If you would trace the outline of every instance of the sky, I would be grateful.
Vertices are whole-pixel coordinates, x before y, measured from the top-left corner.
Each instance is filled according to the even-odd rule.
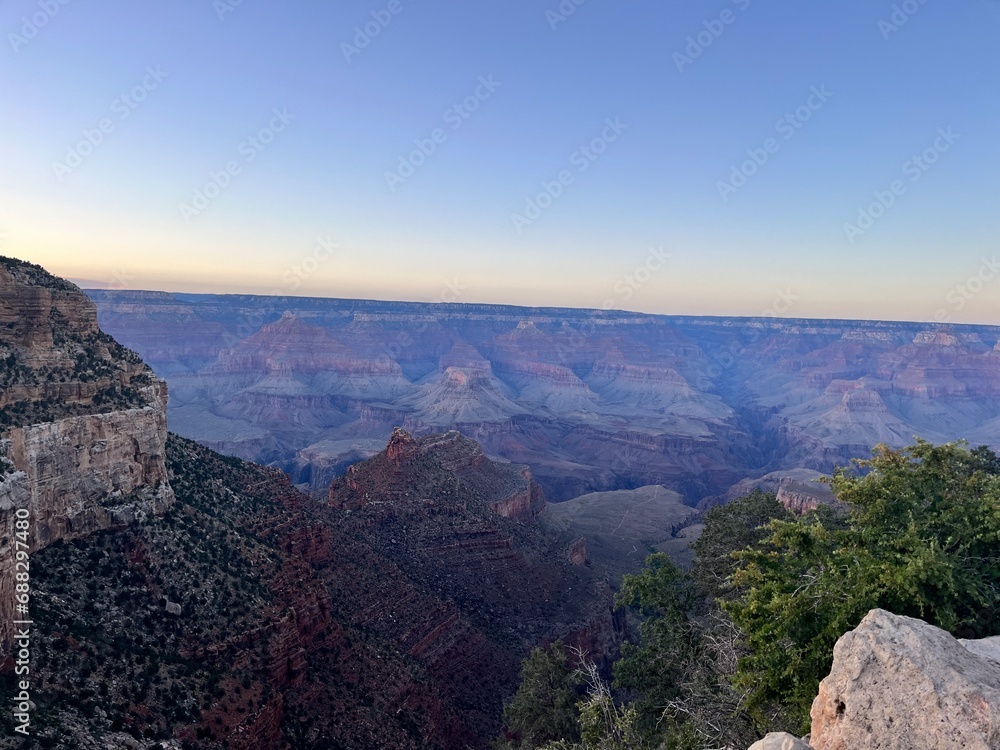
[[[674,314],[865,318],[1000,324],[1000,56],[996,52],[1000,11],[998,0],[840,0],[826,3],[785,0],[561,0],[302,0],[292,3],[258,0],[7,0],[0,13],[0,253],[29,260],[92,287],[571,306]]]

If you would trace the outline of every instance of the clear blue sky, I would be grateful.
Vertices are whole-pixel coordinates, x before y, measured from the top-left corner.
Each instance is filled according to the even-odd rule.
[[[560,22],[558,1],[358,0],[283,2],[258,0],[152,0],[145,2],[10,0],[0,10],[0,233],[0,250],[94,284],[196,291],[246,291],[432,300],[439,299],[625,308],[668,313],[748,314],[929,319],[1000,323],[1000,279],[966,283],[990,275],[1000,236],[1000,3],[993,0],[909,0],[901,17],[889,0],[676,2],[585,0]],[[440,127],[434,152],[401,181],[386,175]],[[212,200],[197,208],[193,195],[233,161],[238,170]],[[735,191],[723,187],[750,151],[768,159]],[[374,15],[392,18],[357,54],[345,47]],[[528,223],[517,219],[545,182],[559,195]],[[868,228],[856,224],[877,191],[893,201]],[[464,119],[450,108],[478,94],[477,110]],[[604,136],[593,161],[576,150]],[[267,146],[246,139],[273,126]],[[927,150],[934,163],[918,166],[910,161]],[[338,243],[329,252],[317,238]]]

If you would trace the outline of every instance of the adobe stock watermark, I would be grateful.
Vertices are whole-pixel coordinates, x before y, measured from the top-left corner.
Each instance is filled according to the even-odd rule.
[[[909,184],[900,179],[894,180],[885,190],[876,190],[873,194],[874,200],[866,206],[858,207],[856,221],[845,223],[843,227],[847,240],[853,245],[872,228],[878,220],[884,216],[908,190],[909,186],[917,183],[961,137],[950,127],[938,129],[937,136],[931,145],[919,154],[915,154],[902,165],[903,176],[909,177]]]
[[[561,0],[555,8],[546,11],[545,17],[550,26],[553,31],[557,30],[560,24],[569,20],[569,18],[575,14],[578,8],[587,2],[587,0]]]
[[[128,289],[130,283],[135,277],[131,274],[125,268],[121,268],[112,272],[111,279],[105,286],[106,290],[119,291]]]
[[[60,11],[62,7],[69,4],[70,0],[39,0],[38,5],[39,10],[28,16],[23,16],[19,34],[14,32],[9,32],[7,36],[14,53],[18,53],[19,49],[38,36],[41,30],[46,27]]]
[[[1000,261],[995,253],[991,258],[982,257],[978,270],[962,282],[951,288],[944,297],[950,307],[952,312],[960,312],[993,281],[1000,275]],[[935,321],[939,323],[946,323],[951,321],[951,314],[947,308],[939,308],[935,315]]]
[[[94,126],[83,130],[81,140],[68,148],[63,161],[53,161],[52,168],[57,180],[61,183],[101,146],[109,135],[115,131],[117,124],[128,119],[132,114],[169,75],[157,65],[147,67],[141,82],[128,91],[115,98],[109,105],[109,116],[102,117]]]
[[[402,353],[406,349],[415,343],[414,335],[420,336],[429,328],[430,322],[425,319],[411,333],[407,331],[400,331],[392,342],[385,347],[385,352],[391,359],[396,360]],[[437,298],[431,304],[445,304],[457,302],[468,289],[458,278],[451,280],[446,280]]]
[[[879,30],[884,40],[888,41],[892,35],[900,30],[929,0],[905,0],[901,3],[892,5],[892,12],[888,19],[880,19],[877,24]]]
[[[716,187],[723,201],[728,202],[729,198],[745,185],[782,147],[782,141],[790,141],[806,123],[833,97],[833,93],[827,90],[826,85],[812,87],[809,96],[804,103],[791,112],[787,113],[775,123],[774,130],[781,140],[775,137],[767,138],[760,147],[748,149],[747,154],[749,158],[738,164],[731,165],[729,180],[716,182]]]
[[[577,176],[585,171],[607,151],[608,146],[618,140],[629,125],[620,122],[620,117],[606,119],[601,134],[571,153],[569,159],[571,169],[563,169],[551,180],[540,183],[541,191],[534,196],[526,198],[523,213],[511,212],[510,219],[514,228],[521,235],[525,228],[534,223],[564,192],[567,187],[573,184]]]
[[[340,246],[332,240],[331,235],[317,239],[312,252],[299,263],[292,266],[283,275],[282,280],[288,291],[295,291],[325,263],[332,257],[335,251],[339,250]]]
[[[763,329],[758,327],[752,329],[745,344],[737,340],[711,354],[712,363],[704,373],[710,378],[715,378],[736,364],[738,358],[746,352],[747,347],[755,343],[761,338]],[[769,318],[786,317],[794,305],[801,298],[788,286],[787,288],[775,290],[775,296],[770,307],[763,310],[758,317]]]
[[[415,149],[405,155],[400,155],[396,169],[383,173],[386,183],[391,192],[395,193],[399,186],[412,176],[419,167],[426,163],[427,159],[437,152],[439,146],[446,142],[451,134],[459,130],[463,125],[496,91],[502,84],[494,80],[492,75],[479,76],[477,86],[473,93],[448,108],[442,116],[445,127],[434,128],[426,138],[419,138],[414,141]]]
[[[353,58],[358,55],[371,44],[373,40],[379,36],[405,8],[401,0],[390,0],[384,9],[370,11],[371,19],[363,24],[354,27],[354,35],[352,39],[353,44],[348,42],[341,42],[340,49],[347,63],[351,63]]]
[[[213,7],[220,22],[224,21],[226,15],[235,11],[243,2],[243,0],[213,0]]]
[[[613,290],[618,297],[605,300],[603,304],[603,309],[608,310],[617,308],[621,302],[628,301],[660,271],[666,266],[672,256],[661,247],[651,247],[644,261],[637,266],[632,272],[626,274],[614,284]]]
[[[270,122],[254,134],[249,136],[238,145],[237,152],[242,159],[231,159],[221,169],[208,171],[209,181],[199,188],[194,189],[190,203],[179,203],[178,208],[181,217],[188,224],[208,208],[212,201],[218,198],[232,183],[233,179],[240,174],[245,166],[251,163],[273,143],[278,134],[282,133],[296,117],[285,108],[279,109],[273,107]]]
[[[15,520],[13,538],[14,556],[14,593],[13,648],[11,656],[14,661],[14,674],[18,677],[15,687],[18,691],[14,696],[13,709],[14,731],[23,735],[30,735],[33,705],[31,701],[31,643],[32,637],[29,610],[31,592],[30,555],[32,526],[30,510],[18,507],[14,513]]]
[[[699,58],[723,35],[728,27],[735,23],[739,16],[730,8],[726,8],[715,18],[706,20],[702,22],[703,29],[695,34],[688,36],[686,40],[687,44],[683,52],[678,51],[673,54],[673,61],[679,72],[683,73],[685,69],[691,65]],[[741,13],[750,7],[752,0],[731,0],[732,4],[736,6]]]
[[[317,237],[311,251],[284,272],[281,278],[283,286],[272,289],[266,296],[271,297],[282,297],[301,288],[302,284],[314,274],[340,250],[340,246],[328,233],[325,237]],[[273,305],[251,315],[242,315],[236,329],[236,336],[227,331],[223,335],[224,346],[231,349],[241,341],[262,328],[265,324],[266,317],[278,311]]]
[[[650,247],[644,260],[637,265],[632,271],[623,275],[612,286],[615,296],[606,298],[600,308],[606,311],[621,309],[624,302],[629,300],[658,273],[663,269],[672,258],[672,254],[659,247]],[[570,360],[569,355],[576,353],[587,344],[588,337],[598,330],[599,324],[597,320],[590,318],[576,328],[575,332],[567,343],[560,341],[555,348],[564,367]]]

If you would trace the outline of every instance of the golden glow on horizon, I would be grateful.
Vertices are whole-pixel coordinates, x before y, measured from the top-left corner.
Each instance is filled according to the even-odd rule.
[[[303,233],[293,238],[260,231],[231,232],[207,223],[195,231],[177,223],[119,217],[75,208],[51,215],[48,204],[19,196],[0,215],[0,252],[40,264],[58,275],[83,281],[86,286],[198,293],[272,294],[433,302],[441,300],[534,306],[625,309],[657,314],[755,316],[771,311],[787,317],[840,318],[933,321],[942,309],[950,322],[1000,325],[1000,295],[986,288],[958,309],[947,295],[976,271],[980,261],[935,278],[926,268],[880,268],[878,255],[871,256],[867,273],[851,274],[849,283],[835,276],[846,272],[834,253],[817,254],[830,259],[827,273],[816,259],[806,268],[795,262],[761,263],[749,248],[737,258],[721,244],[711,254],[692,240],[679,249],[671,249],[667,265],[651,270],[649,250],[638,246],[606,253],[592,247],[568,257],[565,248],[481,245],[473,255],[464,247],[394,241],[343,239],[334,251],[323,248],[322,238]],[[280,254],[274,248],[296,248]]]

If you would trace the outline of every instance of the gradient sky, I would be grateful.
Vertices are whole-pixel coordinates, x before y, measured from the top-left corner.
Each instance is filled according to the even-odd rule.
[[[914,0],[895,4],[887,0],[775,1],[552,0],[358,0],[279,2],[260,0],[150,0],[143,2],[9,0],[0,9],[0,253],[28,259],[91,286],[602,307],[680,314],[758,314],[1000,323],[1000,270],[994,267],[1000,235],[1000,2],[993,0]],[[511,216],[564,171],[573,179],[534,221],[517,229]],[[444,141],[393,191],[385,176],[438,127]],[[849,241],[844,228],[896,180],[903,189],[865,232]],[[231,161],[240,169],[225,188],[194,217],[181,211]],[[719,187],[748,156],[748,149],[769,157],[743,185],[723,198]],[[577,151],[607,131],[609,117],[628,127],[592,162]],[[392,19],[356,53],[345,47],[374,15]],[[275,123],[274,110],[294,116],[261,151],[246,140]],[[814,88],[831,94],[792,129],[778,121],[808,103]],[[458,128],[451,108],[477,93],[483,98]],[[107,131],[96,148],[80,142],[104,120]],[[929,149],[936,163],[916,168],[911,159]],[[490,93],[479,82],[481,77],[500,84]],[[138,86],[140,102],[121,99]]]

